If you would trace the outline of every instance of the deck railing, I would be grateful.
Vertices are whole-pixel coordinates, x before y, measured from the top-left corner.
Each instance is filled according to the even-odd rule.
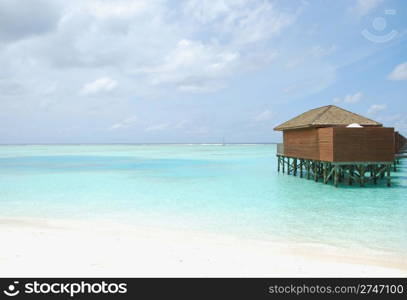
[[[277,146],[277,155],[284,155],[284,144],[282,143],[278,143]]]

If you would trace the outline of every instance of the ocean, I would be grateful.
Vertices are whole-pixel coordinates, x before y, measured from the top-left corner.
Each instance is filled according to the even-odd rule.
[[[295,243],[317,243],[351,250],[366,249],[405,254],[407,249],[407,162],[403,161],[397,172],[393,173],[393,187],[387,188],[384,181],[377,186],[369,185],[363,188],[356,185],[352,187],[344,185],[339,188],[277,172],[276,155],[276,145],[48,145],[0,146],[0,218],[94,219],[125,223],[136,226],[172,228],[182,230],[198,230],[248,238]]]

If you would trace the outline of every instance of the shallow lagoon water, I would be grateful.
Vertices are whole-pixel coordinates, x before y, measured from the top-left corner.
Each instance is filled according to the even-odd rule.
[[[0,217],[30,217],[86,219],[103,219],[137,225],[219,232],[243,237],[309,243],[318,243],[351,249],[360,248],[405,253],[407,248],[407,164],[405,159],[393,177],[393,187],[387,188],[384,182],[376,186],[370,185],[364,188],[344,186],[338,188],[309,180],[277,173],[275,145],[47,145],[25,146],[0,146]]]

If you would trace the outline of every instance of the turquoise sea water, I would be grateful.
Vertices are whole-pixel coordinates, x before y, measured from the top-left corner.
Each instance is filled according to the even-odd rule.
[[[407,251],[407,164],[405,160],[394,175],[392,188],[387,188],[384,184],[362,188],[345,186],[338,188],[309,180],[277,173],[276,168],[275,145],[63,145],[39,146],[0,146],[0,217],[28,217],[105,219],[145,226],[164,226],[168,228],[184,228],[226,233],[252,238],[271,239],[281,239],[295,242],[320,243],[347,248],[361,247],[403,253]]]

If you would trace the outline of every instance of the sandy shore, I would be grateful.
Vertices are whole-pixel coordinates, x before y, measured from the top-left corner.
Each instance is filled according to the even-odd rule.
[[[406,260],[386,254],[360,253],[345,253],[340,249],[319,245],[294,245],[239,238],[198,232],[167,230],[152,228],[136,228],[107,222],[33,219],[0,219],[0,277],[63,277],[67,276],[82,277],[206,277],[283,277],[332,276],[379,277],[407,276],[407,267]]]

